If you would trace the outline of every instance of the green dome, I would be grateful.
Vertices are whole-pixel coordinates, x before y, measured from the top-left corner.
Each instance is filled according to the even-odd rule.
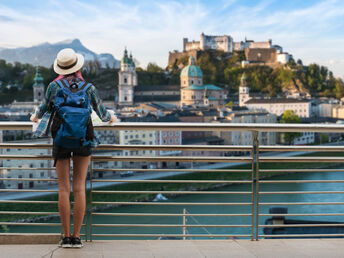
[[[121,60],[121,64],[130,64],[131,62],[130,57],[129,59],[127,49],[125,49],[123,58]]]
[[[129,66],[135,67],[135,64],[133,60],[132,54],[131,53],[129,57],[128,54],[128,53],[127,49],[125,49],[123,58],[121,60],[121,65],[124,64],[131,65]]]
[[[131,66],[135,67],[135,63],[134,63],[132,54],[130,54],[130,58],[129,56],[130,60],[130,62]]]
[[[40,68],[38,65],[36,69],[36,74],[35,74],[33,87],[44,86],[44,82],[43,84],[44,79],[41,74],[40,69]]]
[[[181,72],[180,76],[197,77],[203,77],[203,74],[201,69],[196,65],[195,64],[195,60],[193,56],[191,55],[189,59],[189,65],[183,68]]]

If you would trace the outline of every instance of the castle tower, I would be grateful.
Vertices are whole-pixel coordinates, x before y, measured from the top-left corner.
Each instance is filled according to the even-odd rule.
[[[247,77],[246,77],[245,73],[243,73],[240,84],[239,89],[239,106],[245,106],[245,102],[252,98],[249,95],[249,87],[247,85],[247,80],[246,82]]]
[[[134,104],[134,87],[137,86],[137,76],[136,71],[135,64],[133,60],[132,53],[128,58],[128,54],[127,49],[125,49],[123,58],[121,60],[121,67],[119,73],[118,96],[119,94],[118,103],[119,105],[124,106],[129,106]]]
[[[38,66],[37,65],[36,72],[34,79],[33,90],[34,102],[42,102],[44,98],[44,89],[45,87],[43,81],[44,80],[42,76],[40,71],[40,67]]]

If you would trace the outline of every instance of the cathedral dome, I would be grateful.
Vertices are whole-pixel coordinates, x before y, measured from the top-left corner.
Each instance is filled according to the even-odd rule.
[[[195,77],[203,77],[203,74],[201,69],[196,65],[195,64],[195,60],[192,54],[189,58],[189,65],[183,68],[181,72],[180,76]]]

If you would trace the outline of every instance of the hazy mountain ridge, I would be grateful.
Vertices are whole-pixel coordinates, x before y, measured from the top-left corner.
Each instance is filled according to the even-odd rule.
[[[13,62],[28,63],[34,65],[38,65],[46,67],[50,67],[55,59],[57,54],[61,49],[66,48],[71,48],[85,57],[85,61],[93,61],[98,60],[101,64],[102,67],[108,67],[112,68],[115,67],[119,67],[119,61],[114,58],[112,54],[106,53],[97,54],[84,46],[79,39],[69,39],[71,40],[66,40],[52,44],[47,42],[42,43],[38,45],[30,47],[23,47],[11,49],[7,48],[0,48],[0,59],[4,59],[8,62]]]

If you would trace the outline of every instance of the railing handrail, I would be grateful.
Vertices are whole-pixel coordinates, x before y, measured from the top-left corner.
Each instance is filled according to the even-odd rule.
[[[97,130],[161,130],[184,131],[221,131],[225,130],[236,131],[243,131],[270,132],[326,132],[331,133],[340,132],[344,132],[344,124],[290,124],[268,123],[195,123],[186,123],[182,122],[178,123],[154,122],[120,122],[111,124],[105,123],[95,124],[94,127]],[[0,130],[32,130],[33,122],[0,122]]]

